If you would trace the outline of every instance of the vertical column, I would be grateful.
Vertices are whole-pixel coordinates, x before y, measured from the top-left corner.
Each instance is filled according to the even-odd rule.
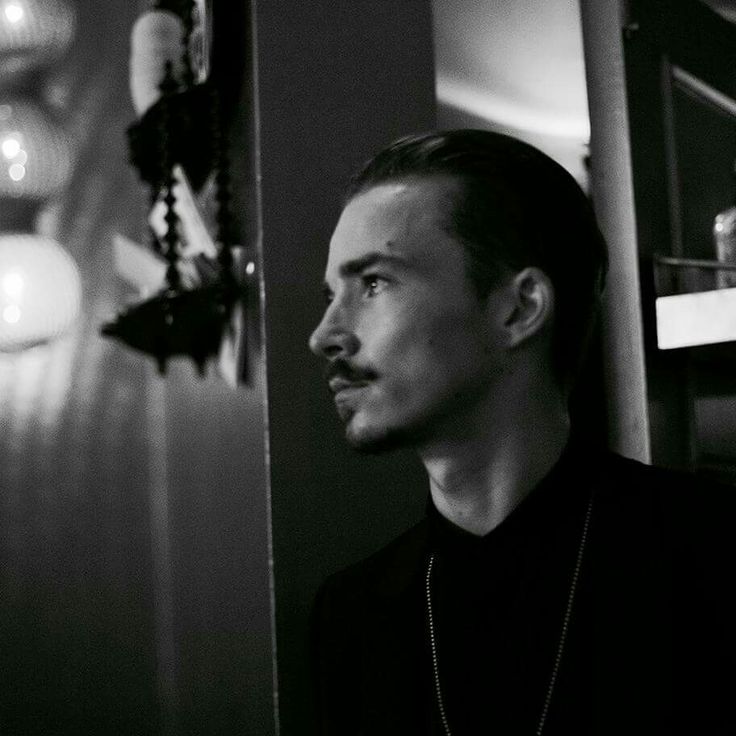
[[[308,352],[307,341],[323,310],[321,284],[330,236],[340,211],[341,193],[352,172],[367,158],[399,135],[434,128],[434,77],[430,0],[406,0],[399,2],[311,0],[307,4],[279,0],[254,0],[258,167],[260,180],[260,222],[264,278],[268,419],[268,451],[272,517],[272,545],[280,734],[308,734],[309,713],[308,618],[317,584],[328,574],[377,549],[420,516],[428,492],[423,474],[415,460],[397,455],[385,458],[358,457],[347,448],[324,385],[321,363]]]
[[[609,444],[612,449],[628,457],[648,462],[651,456],[641,306],[633,185],[622,39],[623,0],[585,0],[580,3],[583,28],[587,83],[591,122],[592,191],[600,226],[609,246],[610,268],[603,310],[603,330],[604,364],[609,421]]]

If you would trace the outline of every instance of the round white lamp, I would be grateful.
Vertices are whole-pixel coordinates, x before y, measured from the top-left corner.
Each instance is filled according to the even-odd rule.
[[[81,281],[78,268],[71,256],[54,240],[44,236],[28,234],[2,234],[0,238],[0,352],[14,352],[55,339],[60,336],[72,325],[79,313],[81,301]]]
[[[76,24],[76,18],[73,6],[64,0],[0,0],[0,80],[49,63],[60,56],[69,46],[74,35]]]

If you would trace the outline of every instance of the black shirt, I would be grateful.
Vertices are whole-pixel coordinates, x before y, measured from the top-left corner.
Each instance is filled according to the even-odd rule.
[[[550,474],[532,490],[502,523],[482,538],[463,530],[441,516],[430,501],[428,511],[430,548],[435,555],[430,587],[432,596],[439,675],[445,710],[453,734],[501,733],[506,734],[535,734],[552,678],[591,492],[589,473],[579,454],[569,447]],[[552,734],[563,710],[564,734],[585,733],[584,686],[583,618],[579,614],[585,598],[587,568],[583,563],[581,571],[544,733]],[[437,706],[433,703],[435,730],[442,734],[437,723]]]
[[[315,731],[323,736],[423,736],[442,734],[433,687],[425,588],[428,560],[435,553],[432,587],[441,683],[453,736],[534,734],[552,670],[588,500],[593,497],[591,522],[568,636],[544,736],[668,736],[680,734],[736,735],[732,705],[736,685],[736,601],[733,571],[736,567],[736,492],[692,476],[646,466],[614,455],[570,447],[547,478],[491,534],[479,539],[453,526],[430,507],[427,518],[369,558],[327,578],[317,597],[313,620],[314,683],[319,715]]]

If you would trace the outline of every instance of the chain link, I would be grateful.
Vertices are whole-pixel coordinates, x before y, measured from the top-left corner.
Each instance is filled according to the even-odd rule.
[[[584,553],[586,547],[592,512],[593,500],[592,495],[588,502],[573,573],[569,590],[565,612],[550,680],[546,691],[542,710],[535,733],[536,736],[541,736],[547,719],[563,655],[569,629]],[[441,686],[431,590],[431,578],[435,555],[430,554],[425,581],[425,587],[435,695],[445,736],[451,736],[451,731],[445,708]]]

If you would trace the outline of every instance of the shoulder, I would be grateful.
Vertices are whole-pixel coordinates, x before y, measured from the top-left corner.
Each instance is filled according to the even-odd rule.
[[[365,732],[366,723],[360,731],[360,720],[374,704],[370,701],[375,699],[386,704],[387,713],[394,715],[393,707],[403,707],[407,672],[414,673],[417,629],[416,620],[421,621],[421,596],[417,596],[417,586],[423,584],[423,571],[426,563],[427,523],[421,522],[369,557],[327,578],[320,588],[312,610],[311,631],[311,660],[317,707],[326,732],[338,734]],[[394,706],[388,704],[393,698]]]
[[[421,521],[371,555],[328,577],[323,586],[330,588],[344,590],[362,589],[379,593],[383,591],[388,592],[395,588],[403,586],[416,572],[417,567],[421,565],[426,555],[427,541],[427,521]]]
[[[628,495],[633,493],[668,498],[673,501],[686,496],[693,500],[697,499],[701,501],[736,505],[736,487],[715,481],[701,475],[650,465],[612,453],[606,453],[601,466],[603,477],[610,489],[619,494]]]
[[[634,515],[652,527],[665,527],[684,542],[688,538],[701,539],[710,537],[714,542],[731,536],[731,528],[736,512],[736,487],[715,481],[697,474],[673,470],[646,464],[608,452],[601,465],[600,480],[600,505],[614,514],[619,513],[630,517]]]
[[[421,521],[372,555],[328,577],[321,586],[318,597],[340,598],[362,603],[365,597],[397,595],[411,584],[425,560],[427,545],[427,521]]]

